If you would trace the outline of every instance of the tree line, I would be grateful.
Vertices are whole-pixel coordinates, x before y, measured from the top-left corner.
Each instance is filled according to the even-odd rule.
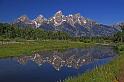
[[[39,28],[33,28],[29,27],[21,28],[14,25],[0,23],[0,38],[5,39],[13,39],[17,38],[20,39],[33,40],[37,40],[41,39],[42,40],[51,39],[66,40],[69,38],[69,35],[66,33],[58,31],[57,32],[49,31],[45,31]]]
[[[124,26],[121,26],[122,30],[122,32],[118,32],[118,33],[111,37],[75,37],[71,36],[67,33],[59,31],[44,31],[43,29],[39,28],[33,28],[29,27],[21,28],[14,25],[11,25],[7,23],[0,23],[0,40],[5,39],[18,39],[33,40],[70,40],[75,41],[90,42],[94,41],[99,42],[101,42],[107,40],[109,40],[115,42],[124,42]]]

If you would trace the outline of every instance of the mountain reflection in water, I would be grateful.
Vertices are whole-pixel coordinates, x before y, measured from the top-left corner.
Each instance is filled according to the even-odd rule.
[[[116,58],[116,53],[112,47],[108,46],[93,46],[95,47],[83,48],[74,48],[63,50],[44,51],[35,53],[29,56],[23,56],[19,57],[1,58],[0,61],[0,82],[56,82],[61,80],[61,81],[69,77],[73,77],[86,72],[86,71],[90,71],[94,69],[95,67],[100,66],[106,64],[111,61],[115,56]]]
[[[30,56],[26,56],[18,57],[16,58],[19,63],[21,64],[25,64],[29,62],[29,61],[33,61],[34,62],[40,66],[46,63],[51,64],[55,69],[59,71],[62,67],[65,67],[78,69],[85,64],[87,64],[99,59],[102,59],[115,56],[116,54],[114,50],[113,51],[112,47],[110,47],[104,46],[106,47],[96,46],[98,47],[84,48],[76,48],[68,49],[62,52],[58,51],[59,50],[51,51],[45,51],[37,53],[34,54]]]

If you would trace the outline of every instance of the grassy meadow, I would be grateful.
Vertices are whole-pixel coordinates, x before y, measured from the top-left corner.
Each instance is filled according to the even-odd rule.
[[[0,44],[0,57],[5,57],[14,56],[29,55],[35,52],[41,51],[44,50],[49,50],[60,49],[73,48],[78,47],[76,48],[81,47],[85,47],[89,45],[91,45],[89,46],[93,45],[93,43],[89,43],[77,42],[67,41],[53,40],[49,40],[45,41],[28,41],[14,42],[5,42]]]

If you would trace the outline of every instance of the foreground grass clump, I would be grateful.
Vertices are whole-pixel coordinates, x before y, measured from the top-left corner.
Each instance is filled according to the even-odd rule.
[[[84,47],[89,45],[90,44],[91,46],[91,43],[76,42],[66,41],[58,41],[60,40],[56,41],[55,40],[49,41],[49,40],[47,41],[31,41],[17,42],[12,42],[4,43],[0,44],[0,57],[16,56],[25,55],[27,55],[38,51],[47,50],[62,49],[71,48],[80,47]]]
[[[119,82],[120,75],[122,71],[124,71],[123,67],[124,69],[124,63],[123,65],[124,61],[124,44],[120,44],[122,45],[118,45],[119,57],[115,58],[113,61],[106,65],[101,67],[99,67],[90,72],[88,72],[82,75],[77,76],[79,77],[69,78],[64,81],[66,82]]]

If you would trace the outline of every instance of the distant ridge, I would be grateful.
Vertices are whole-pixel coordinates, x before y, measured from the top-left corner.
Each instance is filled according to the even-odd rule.
[[[48,19],[47,19],[42,15],[37,16],[34,20],[30,20],[28,17],[29,16],[24,15],[18,18],[13,24],[23,28],[28,27],[37,28],[41,28],[47,31],[61,31],[69,33],[71,36],[80,37],[84,36],[87,37],[94,37],[113,36],[116,32],[120,31],[120,28],[115,26],[109,26],[97,23],[96,21],[89,19],[80,15],[80,13],[74,14],[75,15],[70,14],[67,16],[63,15],[62,11],[59,11],[55,13],[54,16]]]

